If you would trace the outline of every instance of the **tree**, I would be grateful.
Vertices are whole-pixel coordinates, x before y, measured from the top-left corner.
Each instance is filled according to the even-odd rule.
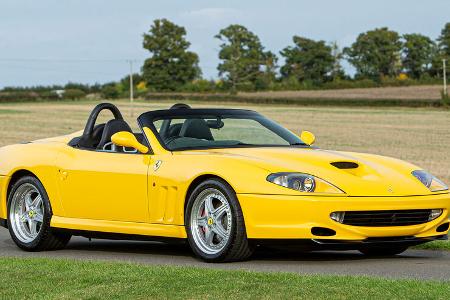
[[[429,72],[433,62],[433,58],[435,46],[433,41],[429,37],[419,34],[404,34],[403,37],[403,51],[402,63],[404,68],[410,77],[418,79],[424,74]]]
[[[231,25],[223,29],[215,37],[223,43],[220,46],[219,57],[222,61],[218,66],[219,76],[224,77],[226,81],[230,84],[232,93],[244,85],[250,85],[254,88],[256,83],[265,72],[272,72],[276,67],[276,58],[274,54],[270,52],[265,52],[263,47],[258,37],[242,25]]]
[[[385,76],[395,76],[398,70],[397,69],[398,63],[400,59],[400,53],[402,45],[399,34],[385,27],[377,29],[360,34],[355,42],[351,46],[344,49],[344,53],[349,61],[357,70],[357,77],[379,79]]]
[[[333,80],[345,79],[348,77],[345,73],[345,72],[341,64],[341,62],[343,58],[343,54],[342,50],[341,50],[338,45],[336,41],[331,44],[332,51],[332,55],[334,58],[333,70],[331,72],[331,76]]]
[[[270,89],[272,84],[276,81],[277,71],[278,66],[277,64],[278,60],[277,56],[273,53],[269,51],[264,53],[264,58],[265,60],[263,64],[263,71],[259,73],[258,77],[256,78],[255,85],[256,90],[263,90]]]
[[[334,68],[335,62],[335,58],[332,53],[332,47],[328,46],[324,41],[316,41],[302,37],[294,36],[293,41],[295,45],[284,48],[280,53],[285,59],[285,64],[281,68],[281,73],[284,78],[294,77],[299,81],[303,81],[307,80],[317,83],[321,83],[329,79],[330,75]]]
[[[120,83],[123,88],[125,91],[129,91],[130,89],[130,75],[128,75],[126,76],[120,80]],[[138,84],[143,81],[143,78],[141,74],[137,73],[133,73],[132,75],[134,88],[136,89]]]
[[[113,82],[104,84],[101,90],[101,96],[106,99],[115,99],[119,98],[120,94],[120,93],[116,86],[116,83]]]
[[[448,23],[446,23],[443,29],[442,29],[440,37],[438,38],[439,46],[440,49],[442,54],[446,59],[450,59],[450,22]]]
[[[199,77],[201,72],[198,66],[199,59],[197,54],[188,50],[190,43],[185,39],[186,31],[184,27],[181,27],[165,19],[155,20],[148,33],[144,35],[143,47],[152,54],[151,58],[146,60],[142,69],[143,73],[143,77],[147,84],[147,86],[156,90],[175,90]]]
[[[66,99],[76,100],[80,99],[85,98],[86,94],[83,90],[79,89],[75,89],[71,88],[73,89],[65,89],[64,92],[63,97]]]

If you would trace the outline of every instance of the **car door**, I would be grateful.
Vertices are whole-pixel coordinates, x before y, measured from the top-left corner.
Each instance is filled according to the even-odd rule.
[[[150,155],[134,153],[118,153],[82,150],[67,146],[59,155],[57,161],[57,176],[65,217],[100,220],[131,222],[148,222],[147,174],[150,161]]]

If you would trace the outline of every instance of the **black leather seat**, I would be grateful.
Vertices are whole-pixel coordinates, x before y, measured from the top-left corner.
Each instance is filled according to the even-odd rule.
[[[106,144],[111,143],[111,138],[114,134],[122,131],[126,131],[132,133],[132,131],[129,125],[123,120],[118,119],[114,119],[109,121],[105,124],[105,125],[101,139],[97,147],[97,149],[98,149],[102,150]]]
[[[202,119],[187,119],[183,124],[181,128],[179,136],[183,137],[187,137],[208,140],[214,140],[213,136],[209,127],[206,121]]]

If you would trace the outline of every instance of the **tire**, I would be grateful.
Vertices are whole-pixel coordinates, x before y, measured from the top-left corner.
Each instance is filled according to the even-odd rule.
[[[367,256],[370,256],[374,257],[379,256],[392,256],[400,254],[404,252],[408,249],[408,246],[371,246],[373,247],[368,247],[359,249],[360,252]]]
[[[251,256],[253,250],[247,238],[243,214],[236,195],[234,191],[225,181],[218,179],[211,179],[203,182],[198,185],[189,196],[185,212],[185,221],[187,232],[189,245],[196,256],[207,262],[224,262],[241,261],[246,259]],[[207,200],[211,198],[211,203]]]
[[[55,250],[64,248],[72,236],[68,234],[53,232],[50,227],[52,212],[48,196],[42,184],[37,178],[30,176],[25,176],[15,182],[8,196],[8,227],[11,237],[18,247],[26,251],[33,251]]]

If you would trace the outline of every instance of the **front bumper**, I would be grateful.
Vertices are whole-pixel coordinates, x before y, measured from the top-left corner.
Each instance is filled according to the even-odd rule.
[[[243,212],[248,239],[308,239],[326,241],[363,241],[369,238],[400,237],[406,237],[423,238],[441,236],[447,234],[448,230],[444,232],[436,232],[437,227],[448,222],[450,207],[450,193],[421,196],[387,197],[301,196],[242,194],[237,194]],[[350,226],[333,221],[330,217],[331,213],[337,211],[384,210],[407,210],[409,209],[443,209],[441,216],[434,220],[423,224],[406,226],[374,227]],[[337,233],[331,236],[316,236],[310,231],[314,227],[320,227],[332,229]]]

